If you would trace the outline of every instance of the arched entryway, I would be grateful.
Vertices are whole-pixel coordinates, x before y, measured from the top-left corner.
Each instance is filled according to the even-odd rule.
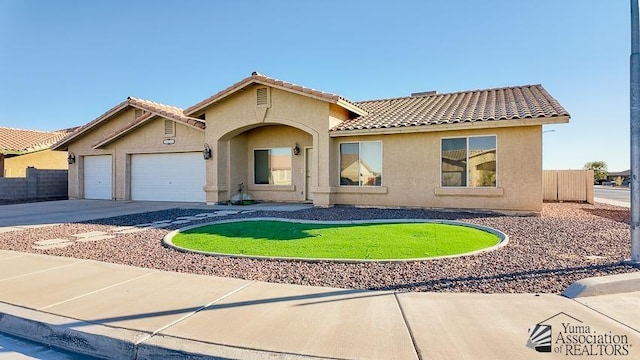
[[[211,164],[212,171],[208,176],[208,184],[205,189],[216,194],[216,202],[237,201],[248,198],[259,201],[295,202],[307,202],[313,200],[313,189],[317,183],[317,157],[314,147],[315,139],[311,129],[304,130],[298,127],[279,122],[250,125],[227,132],[217,140],[216,149],[215,164]]]

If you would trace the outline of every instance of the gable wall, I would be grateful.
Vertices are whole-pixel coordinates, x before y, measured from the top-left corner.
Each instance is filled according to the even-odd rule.
[[[74,153],[76,157],[76,163],[69,166],[69,198],[83,198],[83,157],[91,155],[111,155],[113,162],[113,195],[116,200],[126,200],[130,198],[130,154],[172,152],[203,151],[204,132],[176,122],[176,130],[175,143],[171,145],[163,145],[164,135],[164,119],[156,118],[137,128],[120,138],[98,149],[93,149],[93,144],[109,136],[115,131],[125,126],[134,120],[134,109],[131,108],[97,126],[69,145],[69,151]]]
[[[255,85],[237,92],[205,110],[207,126],[205,139],[214,149],[214,161],[207,162],[207,202],[212,203],[226,201],[237,191],[237,185],[243,177],[250,184],[252,180],[252,148],[258,144],[262,146],[282,144],[293,147],[297,141],[302,151],[305,146],[313,146],[316,150],[314,154],[319,165],[313,175],[313,183],[329,187],[328,173],[325,169],[329,167],[329,147],[330,103],[270,87],[270,106],[265,111],[256,105],[256,87],[263,87]],[[279,191],[275,190],[271,191],[260,190],[256,195],[259,199],[296,201],[304,199],[300,188],[304,186],[304,175],[299,171],[303,165],[303,156],[296,156],[293,173],[296,177],[293,181],[295,190]],[[337,112],[335,116],[343,116]],[[241,151],[239,147],[246,147]]]

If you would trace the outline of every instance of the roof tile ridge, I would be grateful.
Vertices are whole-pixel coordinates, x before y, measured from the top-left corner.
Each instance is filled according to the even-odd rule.
[[[0,129],[3,129],[17,131],[24,131],[40,133],[45,134],[54,134],[58,131],[46,131],[42,130],[26,129],[17,128],[2,126],[0,126]]]
[[[133,100],[134,104],[136,102],[140,102],[150,104],[155,106],[159,106],[171,109],[174,109],[181,112],[185,112],[183,111],[185,110],[179,107],[158,102],[146,99],[145,99],[134,97],[129,96],[127,99],[129,100]]]
[[[434,97],[450,95],[456,95],[466,93],[487,92],[501,90],[506,90],[511,89],[520,88],[541,87],[541,84],[529,84],[525,85],[521,85],[501,87],[497,87],[482,89],[478,89],[458,91],[452,92],[431,94],[431,95],[406,96],[386,98],[355,101],[355,104],[370,102],[386,101],[407,99],[408,98],[417,98]]]
[[[355,103],[340,95],[335,93],[330,92],[326,92],[321,90],[306,86],[301,85],[291,82],[271,77],[260,73],[254,72],[251,76],[252,78],[279,86],[306,93],[312,95],[326,98],[330,98],[336,100],[340,99],[346,101],[350,103],[355,104]]]

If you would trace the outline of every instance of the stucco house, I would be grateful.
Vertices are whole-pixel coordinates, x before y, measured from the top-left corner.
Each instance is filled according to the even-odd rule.
[[[64,152],[50,150],[51,146],[70,134],[77,128],[50,131],[42,131],[10,128],[6,127],[0,127],[0,177],[26,177],[26,167],[34,167],[40,169],[47,169],[58,170],[67,169],[67,154]]]
[[[367,206],[481,209],[515,212],[539,212],[542,206],[542,125],[569,122],[570,115],[540,84],[442,94],[427,92],[398,98],[353,102],[338,95],[323,92],[253,73],[248,77],[186,109],[130,97],[56,144],[54,150],[67,150],[76,162],[69,166],[69,198],[184,201],[219,203],[229,201],[238,191],[240,183],[255,201],[311,202],[318,207],[344,204]]]

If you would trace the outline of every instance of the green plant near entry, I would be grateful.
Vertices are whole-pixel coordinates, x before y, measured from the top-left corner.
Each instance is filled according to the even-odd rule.
[[[465,226],[434,223],[383,223],[349,224],[303,223],[278,221],[259,220],[224,223],[209,225],[192,229],[176,234],[172,240],[174,245],[182,248],[213,253],[272,257],[349,259],[354,260],[409,259],[426,258],[466,253],[496,245],[500,240],[498,236],[489,232]]]

